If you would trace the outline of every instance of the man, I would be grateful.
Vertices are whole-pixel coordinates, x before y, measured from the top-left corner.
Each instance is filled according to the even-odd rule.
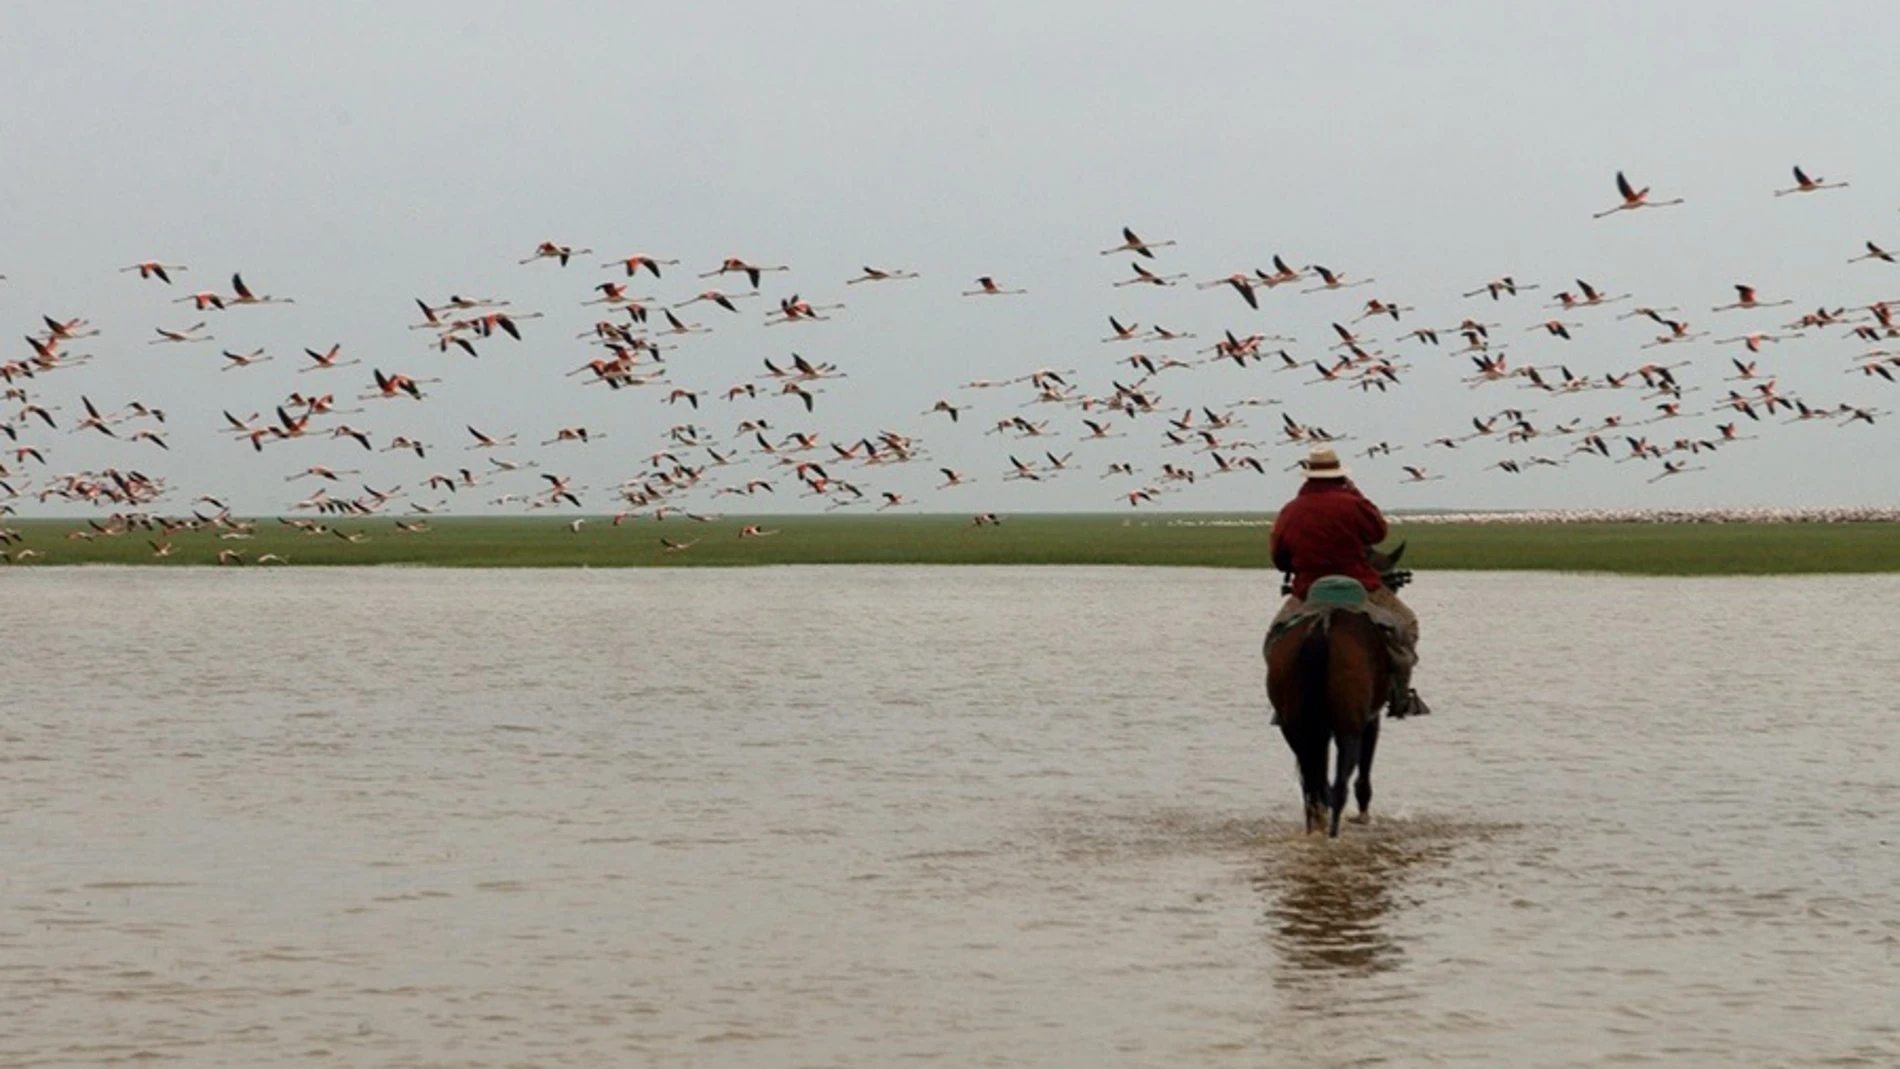
[[[1367,550],[1387,538],[1388,524],[1378,508],[1360,493],[1348,477],[1349,472],[1329,446],[1313,448],[1304,462],[1305,480],[1296,496],[1280,510],[1270,533],[1270,555],[1277,568],[1292,575],[1291,594],[1274,620],[1275,626],[1300,611],[1312,582],[1326,575],[1343,575],[1357,580],[1367,589],[1369,602],[1393,615],[1399,625],[1397,643],[1392,649],[1392,685],[1387,714],[1396,719],[1430,712],[1409,684],[1417,660],[1418,622],[1416,615],[1386,587],[1367,559]]]

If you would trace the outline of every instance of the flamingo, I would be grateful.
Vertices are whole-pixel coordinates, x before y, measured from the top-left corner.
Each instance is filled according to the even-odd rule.
[[[283,298],[266,295],[260,296],[253,293],[246,285],[238,273],[234,273],[231,280],[232,287],[235,293],[232,303],[249,305],[254,304],[289,303],[295,303],[293,298]]]
[[[498,448],[515,444],[518,435],[513,433],[500,437],[491,436],[471,426],[467,426],[467,430],[476,440],[476,444],[468,448]]]
[[[518,262],[525,265],[541,259],[556,259],[563,268],[568,264],[570,257],[591,253],[593,249],[577,249],[545,240],[539,244],[532,255]]]
[[[96,328],[92,329],[89,320],[78,317],[62,321],[43,314],[42,321],[46,327],[49,339],[60,340],[69,340],[97,335],[99,332]]]
[[[153,340],[149,340],[147,344],[188,343],[212,340],[209,335],[199,335],[198,332],[204,330],[207,324],[202,321],[180,330],[169,330],[165,328],[155,328],[160,337]]]
[[[1806,336],[1802,332],[1780,335],[1758,332],[1723,339],[1716,339],[1715,344],[1722,344],[1741,343],[1752,353],[1758,353],[1762,344]]]
[[[208,308],[222,311],[226,307],[222,296],[214,291],[201,291],[175,299],[170,303],[193,303],[196,311],[203,311]]]
[[[880,269],[865,265],[861,276],[846,280],[847,285],[866,282],[903,280],[919,278],[918,274],[912,271]]]
[[[1117,246],[1100,251],[1103,256],[1125,251],[1132,252],[1150,259],[1155,258],[1152,249],[1176,245],[1175,241],[1171,240],[1152,242],[1144,241],[1129,227],[1122,228],[1123,242]]]
[[[338,368],[360,364],[360,360],[354,359],[346,361],[340,361],[341,351],[340,342],[332,345],[328,351],[320,354],[306,347],[305,352],[314,363],[299,369],[300,373]]]
[[[1630,294],[1607,296],[1584,280],[1578,279],[1576,284],[1581,295],[1580,299],[1567,292],[1558,293],[1558,299],[1552,307],[1562,307],[1566,309],[1577,307],[1590,307],[1620,301],[1628,298]]]
[[[1018,295],[1028,293],[1023,289],[1002,289],[991,276],[983,276],[976,279],[977,290],[961,292],[963,296],[970,296],[989,295],[993,296],[1010,295]]]
[[[1461,295],[1468,298],[1487,293],[1494,302],[1502,295],[1514,296],[1521,292],[1540,288],[1540,284],[1523,284],[1516,282],[1512,276],[1503,276]]]
[[[1730,304],[1712,307],[1712,311],[1718,312],[1726,310],[1743,309],[1751,309],[1759,307],[1771,307],[1792,304],[1791,300],[1768,302],[1759,301],[1756,295],[1756,289],[1752,286],[1737,283],[1734,287],[1738,295],[1737,301]]]
[[[699,274],[699,278],[710,278],[734,272],[744,273],[755,290],[760,286],[762,273],[789,271],[788,267],[784,265],[765,267],[751,264],[740,258],[727,257],[718,269]]]
[[[822,321],[830,318],[818,313],[845,308],[843,304],[814,306],[795,295],[781,299],[779,306],[779,318],[766,320],[767,326],[800,321]]]
[[[1416,310],[1411,306],[1402,306],[1392,302],[1387,302],[1376,298],[1368,301],[1362,314],[1356,318],[1354,322],[1378,316],[1387,316],[1397,322],[1400,318],[1402,313]]]
[[[490,337],[497,328],[517,341],[522,340],[522,335],[517,324],[518,320],[541,318],[545,313],[538,312],[510,314],[498,311],[491,311],[476,318],[473,322],[473,328],[479,336]]]
[[[604,434],[592,433],[584,426],[558,428],[554,437],[540,443],[544,446],[552,445],[560,442],[577,441],[583,444],[605,438]]]
[[[727,294],[717,290],[708,290],[688,300],[670,305],[675,309],[682,308],[702,301],[714,303],[731,312],[738,312],[732,301],[758,295],[756,290],[743,293]]]
[[[221,370],[227,371],[273,360],[272,356],[265,354],[264,350],[260,348],[248,353],[241,354],[226,350],[222,354],[229,362]]]
[[[1527,332],[1542,330],[1551,335],[1567,340],[1572,340],[1568,328],[1582,326],[1577,323],[1566,323],[1556,319],[1552,319],[1528,328]]]
[[[1230,286],[1255,310],[1259,309],[1258,299],[1254,289],[1256,285],[1264,284],[1242,273],[1236,273],[1223,278],[1197,283],[1196,288],[1203,290],[1223,286]]]
[[[314,477],[332,481],[340,481],[342,475],[356,475],[361,473],[357,470],[351,469],[338,470],[319,465],[314,465],[292,475],[286,476],[285,481],[289,482],[308,477]]]
[[[661,277],[660,265],[678,265],[679,260],[660,260],[644,254],[633,254],[622,259],[602,264],[601,267],[623,267],[627,277],[633,277],[643,266],[656,279]]]
[[[185,265],[168,265],[156,260],[148,260],[120,268],[120,273],[137,271],[141,279],[156,278],[168,285],[172,283],[168,272],[182,272],[188,269]]]
[[[1310,293],[1355,287],[1370,284],[1376,280],[1370,278],[1347,282],[1343,274],[1338,273],[1320,265],[1312,265],[1310,269],[1319,275],[1322,281],[1322,285],[1301,291],[1305,293]]]
[[[1161,286],[1173,286],[1177,280],[1188,277],[1185,273],[1166,276],[1158,275],[1145,268],[1138,262],[1132,262],[1131,266],[1135,274],[1134,278],[1124,280],[1113,283],[1116,288],[1137,284],[1147,284]]]
[[[1809,193],[1829,189],[1845,188],[1850,184],[1845,181],[1830,183],[1821,178],[1810,178],[1797,164],[1792,170],[1796,185],[1789,188],[1773,191],[1776,197],[1797,193]]]
[[[1623,199],[1622,203],[1610,209],[1592,214],[1594,218],[1601,218],[1623,211],[1631,211],[1644,208],[1678,205],[1684,203],[1682,197],[1664,201],[1649,201],[1650,187],[1644,187],[1640,190],[1633,187],[1622,172],[1618,171],[1616,175],[1616,184],[1619,192]]]
[[[583,302],[583,305],[603,304],[620,305],[651,301],[653,298],[632,298],[628,296],[629,286],[623,283],[608,281],[597,284],[593,288],[602,295],[595,299]]]
[[[1886,251],[1871,241],[1865,241],[1867,253],[1850,259],[1846,262],[1852,263],[1872,259],[1877,259],[1887,263],[1897,263],[1894,255]]]
[[[1699,467],[1689,467],[1684,462],[1664,461],[1663,470],[1657,475],[1650,478],[1647,482],[1654,483],[1670,476],[1682,474],[1691,471],[1704,470]]]

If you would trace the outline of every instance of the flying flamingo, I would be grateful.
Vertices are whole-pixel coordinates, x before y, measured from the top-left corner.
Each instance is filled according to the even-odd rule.
[[[210,336],[197,334],[206,327],[206,323],[200,322],[179,330],[170,330],[163,328],[155,328],[160,337],[149,341],[148,344],[200,342],[210,340]]]
[[[249,366],[274,359],[271,355],[266,355],[263,349],[258,349],[249,353],[241,354],[225,350],[222,355],[230,362],[221,369],[226,371]]]
[[[231,280],[232,287],[236,295],[231,303],[243,304],[294,303],[294,299],[276,297],[268,295],[260,296],[253,293],[246,285],[238,273],[234,273]]]
[[[703,301],[714,303],[729,311],[736,312],[737,310],[732,301],[757,295],[757,290],[744,293],[726,294],[716,290],[708,290],[686,301],[676,303],[670,306],[675,309],[680,308]]]
[[[1502,276],[1474,290],[1461,294],[1467,298],[1487,293],[1494,302],[1502,295],[1514,296],[1521,292],[1540,288],[1540,284],[1520,284],[1511,276]]]
[[[887,270],[864,266],[862,275],[845,281],[847,285],[866,282],[914,279],[919,277],[917,273],[903,270]]]
[[[660,260],[644,254],[635,254],[622,259],[603,264],[602,267],[620,266],[624,268],[627,277],[633,277],[640,268],[644,267],[656,278],[661,278],[660,265],[677,265],[679,260]]]
[[[843,303],[823,306],[813,306],[795,294],[779,302],[779,318],[768,318],[766,326],[801,321],[822,321],[830,318],[818,313],[845,308]]]
[[[1138,261],[1131,264],[1136,277],[1113,283],[1114,287],[1119,287],[1137,284],[1148,284],[1160,286],[1171,286],[1175,284],[1176,280],[1188,277],[1185,273],[1166,276],[1157,275],[1143,267]]]
[[[662,309],[662,313],[669,325],[669,329],[660,333],[671,334],[707,333],[711,330],[701,324],[695,323],[690,325],[683,322],[668,309]]]
[[[361,360],[340,361],[341,347],[339,343],[333,345],[327,352],[320,354],[308,348],[304,350],[314,363],[299,369],[299,373],[324,370],[359,364]]]
[[[225,306],[222,296],[214,291],[201,291],[175,299],[171,303],[193,303],[197,311],[203,311],[209,308],[219,310],[224,310]]]
[[[1845,188],[1850,184],[1845,181],[1830,183],[1821,178],[1811,178],[1805,174],[1801,167],[1797,165],[1792,168],[1796,185],[1790,188],[1775,190],[1774,195],[1778,197],[1790,194],[1815,192],[1828,189]]]
[[[592,287],[602,295],[598,298],[583,302],[583,305],[603,304],[622,305],[651,302],[653,298],[647,297],[635,298],[628,296],[629,286],[623,283],[608,281]]]
[[[1305,293],[1310,293],[1355,287],[1372,283],[1375,279],[1361,279],[1350,282],[1345,281],[1343,274],[1337,273],[1321,265],[1312,265],[1310,269],[1317,273],[1322,281],[1322,285],[1301,291]]]
[[[1579,279],[1575,282],[1582,297],[1563,292],[1558,294],[1558,301],[1552,306],[1565,308],[1588,307],[1620,301],[1629,298],[1630,294],[1607,296],[1584,280]]]
[[[359,395],[359,399],[365,400],[396,397],[406,395],[416,400],[422,400],[423,394],[419,384],[438,382],[440,379],[415,379],[405,374],[397,373],[384,374],[378,369],[372,369],[377,392]]]
[[[1803,333],[1799,332],[1783,335],[1778,335],[1760,332],[1716,340],[1715,344],[1742,343],[1752,353],[1758,353],[1762,344],[1766,342],[1777,342],[1785,339],[1804,337]]]
[[[119,269],[121,273],[137,271],[141,279],[157,278],[168,285],[172,282],[167,272],[182,272],[188,269],[185,265],[168,265],[155,260],[145,261],[125,267]]]
[[[1196,288],[1203,290],[1223,286],[1232,286],[1249,305],[1256,310],[1259,308],[1258,299],[1254,289],[1256,285],[1263,284],[1243,273],[1236,273],[1223,278],[1197,283]]]
[[[1640,190],[1633,187],[1622,172],[1618,171],[1616,175],[1616,185],[1623,199],[1622,203],[1613,208],[1593,214],[1593,218],[1601,218],[1623,211],[1631,211],[1642,208],[1678,205],[1684,203],[1682,197],[1664,201],[1648,201],[1650,187],[1644,187]]]
[[[525,265],[541,259],[556,259],[562,267],[567,266],[570,257],[591,253],[592,249],[578,249],[548,241],[544,241],[538,245],[535,252],[527,258],[520,260],[519,263]]]
[[[1353,321],[1357,322],[1369,318],[1379,316],[1388,316],[1395,321],[1399,320],[1402,313],[1417,310],[1411,306],[1402,306],[1392,302],[1387,302],[1376,298],[1367,302],[1364,312]]]
[[[712,271],[702,273],[697,277],[708,278],[734,272],[744,273],[748,278],[755,290],[760,286],[762,272],[782,272],[790,270],[786,265],[764,267],[751,264],[740,258],[728,257],[722,263],[720,267]]]
[[[1297,281],[1304,276],[1302,271],[1293,269],[1278,253],[1271,258],[1276,270],[1271,275],[1256,268],[1254,273],[1259,284],[1270,289],[1276,286]]]
[[[1713,307],[1711,311],[1719,311],[1739,309],[1751,309],[1759,307],[1771,307],[1792,304],[1791,300],[1785,300],[1770,302],[1762,302],[1757,299],[1755,287],[1736,283],[1735,288],[1738,294],[1738,300],[1734,303]]]
[[[1172,240],[1153,242],[1143,241],[1131,228],[1123,227],[1122,234],[1124,239],[1122,243],[1112,248],[1101,250],[1101,255],[1108,255],[1124,251],[1133,252],[1150,259],[1154,258],[1153,248],[1172,246],[1177,243]]]
[[[1864,242],[1868,253],[1851,258],[1849,263],[1872,259],[1877,259],[1889,263],[1897,263],[1894,255],[1884,250],[1871,241]]]
[[[1667,477],[1693,471],[1704,470],[1699,467],[1691,467],[1679,462],[1665,461],[1661,473],[1648,479],[1647,482],[1653,483]]]
[[[1028,291],[1021,289],[1008,290],[1000,288],[991,276],[981,276],[976,281],[979,289],[971,291],[963,291],[962,296],[995,295],[1015,295],[1024,294]]]

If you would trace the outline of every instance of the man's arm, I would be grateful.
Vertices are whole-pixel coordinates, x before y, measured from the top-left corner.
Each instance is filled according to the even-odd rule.
[[[1367,545],[1372,546],[1384,541],[1389,533],[1387,521],[1376,505],[1362,496],[1361,498],[1364,526],[1367,533]]]
[[[1283,541],[1282,533],[1284,510],[1276,518],[1270,532],[1270,559],[1277,569],[1285,574],[1293,571],[1291,555]]]

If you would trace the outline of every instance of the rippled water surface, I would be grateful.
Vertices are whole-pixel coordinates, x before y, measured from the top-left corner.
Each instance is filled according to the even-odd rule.
[[[1332,842],[1301,837],[1294,763],[1265,717],[1258,639],[1272,608],[1269,574],[1195,570],[849,568],[605,572],[51,570],[0,574],[0,1065],[757,1066],[1896,1065],[1900,1050],[1900,584],[1895,578],[1685,580],[1426,574],[1408,595],[1425,620],[1421,684],[1437,714],[1387,727],[1371,824]]]

